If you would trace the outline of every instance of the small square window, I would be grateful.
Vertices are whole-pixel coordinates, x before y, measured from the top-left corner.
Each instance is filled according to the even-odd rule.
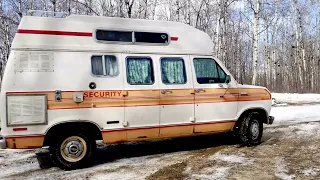
[[[162,82],[165,84],[185,84],[187,80],[186,75],[184,60],[181,58],[171,57],[167,57],[169,58],[161,58],[161,66]]]
[[[153,70],[152,59],[147,57],[128,57],[126,67],[127,65],[127,82],[131,85],[152,85],[154,82],[154,74]]]
[[[96,55],[91,57],[91,66],[92,74],[96,75],[97,76],[117,76],[118,74],[118,66],[117,61],[115,56],[107,55]]]

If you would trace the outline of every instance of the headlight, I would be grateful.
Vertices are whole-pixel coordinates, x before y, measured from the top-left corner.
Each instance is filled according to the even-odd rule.
[[[7,124],[8,126],[27,125],[32,125],[47,124],[47,95],[28,95],[25,94],[21,95],[8,95],[7,98]]]

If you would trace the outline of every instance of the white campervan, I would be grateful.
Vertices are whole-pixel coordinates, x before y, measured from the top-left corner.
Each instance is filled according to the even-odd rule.
[[[76,15],[71,15],[63,18],[49,17],[23,16],[13,41],[10,56],[6,66],[1,87],[1,111],[2,135],[7,148],[37,148],[49,146],[54,162],[63,169],[73,169],[86,166],[94,154],[96,146],[95,140],[103,140],[105,144],[207,134],[234,131],[246,145],[256,145],[260,142],[263,130],[263,123],[271,124],[274,118],[269,115],[271,107],[271,93],[263,87],[238,84],[229,72],[218,59],[212,56],[213,46],[212,40],[206,33],[188,25],[176,22]]]

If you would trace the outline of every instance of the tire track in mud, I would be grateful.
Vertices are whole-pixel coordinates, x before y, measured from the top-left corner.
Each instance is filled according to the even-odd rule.
[[[228,147],[227,145],[222,145],[216,147],[198,150],[195,150],[188,153],[192,156],[180,162],[178,162],[174,164],[160,169],[154,173],[145,178],[147,179],[145,180],[166,179],[170,180],[173,179],[184,179],[188,178],[189,174],[185,172],[188,171],[197,171],[205,167],[211,166],[213,164],[210,162],[204,161],[204,160],[220,151]],[[185,169],[189,166],[193,166],[191,168],[187,169]]]

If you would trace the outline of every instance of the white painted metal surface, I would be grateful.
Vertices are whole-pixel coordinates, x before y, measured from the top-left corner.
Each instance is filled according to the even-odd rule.
[[[166,90],[173,91],[185,89],[191,93],[195,90],[208,88],[215,89],[227,88],[227,84],[198,84],[196,80],[192,62],[193,57],[212,57],[213,43],[207,34],[187,25],[176,22],[171,22],[105,17],[94,17],[74,15],[65,18],[37,17],[27,16],[22,18],[19,29],[29,33],[17,33],[12,44],[12,50],[5,71],[1,87],[0,102],[1,134],[5,136],[44,135],[50,127],[63,122],[80,120],[94,122],[102,130],[111,130],[129,128],[155,127],[235,120],[246,110],[252,108],[264,108],[269,114],[271,106],[271,100],[232,102],[218,102],[197,104],[193,102],[184,104],[170,105],[127,106],[124,99],[122,106],[94,108],[94,104],[89,108],[62,108],[48,111],[48,122],[44,125],[26,125],[27,131],[14,131],[12,127],[7,127],[7,116],[6,97],[8,92],[51,92],[57,90],[74,92],[79,91],[90,91],[89,83],[94,81],[97,85],[96,90],[116,90],[123,94],[127,91],[149,91]],[[59,35],[47,35],[46,31],[93,33],[98,28],[106,28],[126,30],[164,31],[173,37],[177,37],[178,41],[172,41],[167,45],[156,46],[158,45],[136,44],[130,45],[102,43],[96,42],[93,36]],[[152,58],[154,73],[154,85],[131,85],[127,82],[126,58],[130,56],[147,56]],[[161,57],[182,57],[185,61],[187,80],[186,84],[167,85],[162,83],[161,78],[160,61]],[[95,77],[91,71],[91,55],[115,55],[118,62],[119,74],[114,77]],[[240,85],[231,77],[230,88],[264,88],[262,87]],[[143,133],[138,134],[128,133],[127,138],[132,139],[143,137]],[[214,58],[227,74],[232,74],[224,67],[219,59]],[[158,98],[159,102],[166,94],[153,95],[154,99]],[[150,139],[159,135],[146,133]],[[109,121],[118,121],[119,123],[108,124]],[[70,96],[68,101],[73,101],[74,96]],[[41,34],[31,33],[35,30]],[[127,98],[132,97],[129,92]],[[83,103],[80,97],[79,103]],[[158,134],[162,134],[160,129]],[[204,93],[200,91],[198,94]]]

